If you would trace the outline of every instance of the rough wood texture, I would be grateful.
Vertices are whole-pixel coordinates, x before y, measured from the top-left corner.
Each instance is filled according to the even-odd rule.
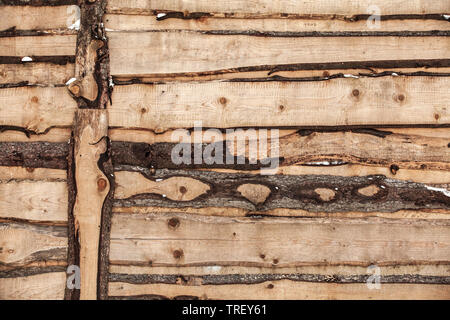
[[[0,213],[0,218],[12,218],[25,220],[44,221],[52,221],[67,222],[67,186],[65,181],[43,181],[39,182],[31,181],[0,181]]]
[[[102,217],[102,209],[104,201],[109,191],[109,180],[96,164],[101,160],[102,155],[107,151],[107,138],[108,122],[107,113],[103,110],[90,110],[86,109],[77,111],[74,127],[74,134],[75,144],[74,148],[75,168],[75,177],[77,192],[73,214],[75,218],[75,230],[80,246],[81,289],[80,294],[80,299],[97,299],[98,266],[100,234]]]
[[[157,13],[153,14],[147,15],[139,15],[109,14],[105,15],[105,26],[110,31],[142,31],[165,30],[189,30],[214,31],[223,30],[246,31],[251,30],[261,32],[271,32],[275,31],[292,32],[317,32],[319,29],[321,32],[378,31],[388,32],[403,31],[419,31],[448,30],[449,26],[447,20],[427,20],[418,18],[405,20],[386,20],[382,21],[377,29],[369,29],[367,19],[357,20],[341,20],[328,16],[306,17],[302,19],[292,19],[272,18],[260,19],[228,18],[217,18],[207,15],[202,16],[197,19],[187,19],[177,18],[172,14],[162,16],[163,19],[159,18]]]
[[[277,280],[257,284],[231,285],[213,285],[195,286],[160,284],[150,284],[140,285],[117,282],[110,283],[110,292],[112,296],[124,299],[128,298],[135,299],[210,299],[237,300],[241,299],[270,300],[285,299],[289,300],[318,299],[338,299],[342,300],[349,299],[407,299],[439,299],[448,300],[450,296],[449,285],[394,284],[383,284],[380,290],[369,290],[366,284],[347,284],[299,282],[288,280]]]
[[[355,163],[373,166],[387,166],[394,176],[400,169],[417,169],[450,170],[450,165],[447,161],[450,157],[450,149],[448,145],[450,138],[450,130],[446,129],[438,130],[397,131],[393,129],[367,130],[362,129],[350,131],[318,131],[306,130],[292,131],[286,134],[280,133],[280,138],[273,142],[271,133],[263,134],[255,130],[252,136],[251,132],[237,131],[232,134],[214,134],[215,141],[211,141],[206,132],[198,132],[204,144],[195,143],[197,132],[193,134],[187,131],[182,135],[175,132],[168,132],[160,137],[151,133],[138,132],[127,134],[113,134],[113,138],[119,139],[122,137],[135,142],[113,141],[113,160],[116,165],[131,165],[149,168],[169,168],[173,169],[188,168],[215,168],[256,169],[270,166],[270,163],[264,162],[268,157],[272,157],[276,154],[280,157],[279,166],[287,166],[295,164],[314,165],[338,163],[337,164]],[[185,143],[185,149],[190,150],[191,154],[181,163],[174,163],[172,156],[173,151],[179,141]],[[211,149],[215,149],[214,163],[208,164],[204,161],[195,164],[195,154],[209,155]],[[251,162],[249,158],[249,151],[252,144],[257,146],[256,154],[252,154],[255,161]],[[278,147],[277,153],[272,149],[275,142]],[[243,142],[233,147],[237,140]],[[261,140],[267,144],[261,148]],[[226,159],[233,159],[232,164]],[[217,150],[223,150],[220,154]]]
[[[64,295],[64,290],[66,283],[66,272],[52,272],[43,274],[14,278],[0,278],[0,299],[11,300],[61,300]]]
[[[259,176],[253,175],[222,173],[203,171],[157,170],[153,176],[146,176],[154,181],[147,181],[141,178],[140,173],[120,172],[116,173],[117,183],[120,187],[117,192],[115,206],[122,207],[149,206],[174,207],[234,207],[263,212],[279,208],[298,209],[315,212],[375,211],[384,212],[394,212],[400,210],[439,209],[450,209],[450,193],[447,184],[439,187],[390,179],[380,176],[356,177],[339,177],[324,175],[301,176],[277,175]],[[245,193],[238,190],[247,184],[268,189],[270,192],[262,202],[254,200],[255,196],[252,192]],[[171,185],[163,191],[159,188],[151,189],[155,185]],[[328,191],[330,196],[323,197],[323,190]]]
[[[274,2],[270,0],[254,0],[250,4],[243,0],[231,0],[216,2],[205,0],[158,0],[154,1],[140,0],[110,0],[108,3],[108,11],[115,12],[130,12],[143,14],[154,11],[160,12],[173,11],[193,13],[197,12],[206,13],[216,13],[224,15],[227,14],[233,17],[242,15],[248,17],[255,15],[279,15],[283,14],[304,15],[324,14],[349,16],[356,15],[367,15],[367,10],[373,2],[369,0],[361,0],[356,3],[350,0],[336,1],[321,0],[309,2],[301,1],[283,0]],[[418,0],[407,1],[403,0],[397,0],[393,1],[383,0],[376,3],[380,9],[382,15],[417,14],[441,13],[442,14],[450,12],[450,5],[447,1],[443,0],[434,1],[432,6],[425,2]]]
[[[448,90],[449,77],[394,77],[386,78],[335,79],[327,82],[228,82],[187,83],[121,86],[115,87],[110,110],[110,127],[142,128],[163,132],[172,128],[193,128],[196,121],[201,121],[202,127],[217,128],[244,127],[274,127],[355,126],[423,125],[436,126],[450,123],[448,108],[450,97]]]
[[[0,148],[3,152],[0,152],[0,165],[5,166],[21,166],[29,168],[39,168],[66,169],[67,167],[68,143],[36,142],[0,142]]]
[[[304,219],[275,218],[265,219],[210,217],[195,216],[183,214],[159,214],[114,215],[112,220],[110,260],[112,264],[166,266],[243,266],[266,267],[291,267],[303,265],[331,265],[342,264],[366,266],[373,264],[382,265],[415,264],[436,264],[448,262],[448,253],[450,242],[448,221],[440,220],[406,222],[401,220],[373,219]]]
[[[0,37],[0,56],[18,56],[22,57],[29,56],[72,56],[75,54],[76,42],[76,35],[49,35],[45,36],[28,36],[6,37]]]
[[[381,60],[436,59],[449,59],[450,43],[447,37],[400,37],[396,36],[362,37],[358,36],[354,37],[265,37],[234,34],[226,35],[204,34],[200,32],[112,32],[108,33],[111,56],[111,75],[168,74],[209,72],[214,71],[266,65],[281,65],[301,63],[320,63]],[[145,53],[152,51],[152,56]],[[125,65],[122,61],[129,61]]]
[[[21,87],[19,88],[10,88],[0,89],[0,113],[3,115],[0,119],[0,126],[19,127],[35,133],[43,133],[48,129],[55,126],[64,127],[69,127],[72,125],[76,104],[67,92],[66,88],[60,87],[55,88],[49,87]]]
[[[16,181],[25,180],[36,181],[40,180],[55,181],[60,181],[62,182],[66,180],[67,175],[65,170],[36,168],[12,167],[0,166],[0,180],[4,182],[16,180]]]
[[[0,64],[0,86],[14,85],[18,86],[33,85],[47,86],[58,85],[60,86],[64,84],[75,75],[74,65],[69,63],[64,65],[60,65],[49,63],[25,63],[23,64]]]
[[[67,257],[67,227],[63,226],[42,226],[25,223],[3,222],[0,225],[0,267],[25,267],[40,264],[44,266],[60,263],[65,265]]]
[[[79,17],[78,15],[77,6],[66,6],[55,6],[51,7],[47,6],[38,7],[26,6],[4,6],[0,7],[0,16],[4,17],[0,23],[0,30],[14,29],[15,30],[41,30],[62,29],[73,28],[74,25]]]

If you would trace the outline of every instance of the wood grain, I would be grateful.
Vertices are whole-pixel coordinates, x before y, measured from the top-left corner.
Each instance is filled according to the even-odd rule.
[[[251,15],[294,14],[312,15],[317,14],[355,15],[362,14],[366,15],[368,7],[373,3],[369,0],[363,0],[355,3],[350,0],[338,1],[339,2],[323,0],[308,2],[301,2],[289,0],[284,0],[275,2],[268,0],[252,0],[251,3],[241,0],[230,0],[218,2],[213,2],[206,0],[158,0],[149,2],[145,0],[109,0],[107,9],[111,12],[120,12],[145,13],[155,11],[162,11],[199,12],[229,14],[233,16],[245,15],[247,18]],[[444,0],[435,1],[432,6],[419,0],[408,1],[402,0],[389,1],[387,0],[377,1],[377,5],[380,9],[382,15],[442,13],[450,13],[450,5]]]
[[[26,220],[45,221],[56,221],[63,222],[67,221],[67,209],[68,199],[66,181],[41,181],[37,182],[33,181],[12,181],[8,182],[0,182],[0,197],[3,201],[0,201],[0,218],[13,218]]]
[[[0,85],[13,84],[50,86],[53,85],[63,85],[70,79],[74,77],[75,71],[74,65],[69,63],[64,65],[60,65],[49,63],[25,63],[23,64],[0,64]]]
[[[2,116],[0,119],[0,126],[9,126],[20,127],[26,130],[37,133],[43,133],[48,129],[55,126],[64,127],[69,127],[72,125],[74,113],[76,108],[76,103],[70,96],[65,87],[22,87],[18,88],[12,88],[0,89],[0,112]]]
[[[79,16],[77,16],[77,6],[71,5],[73,6],[62,5],[64,6],[44,6],[40,7],[22,6],[4,6],[0,7],[0,15],[5,18],[0,23],[0,30],[4,30],[12,28],[16,30],[41,30],[62,29],[66,29],[74,25]]]
[[[42,226],[23,223],[14,223],[2,222],[0,225],[0,263],[2,266],[23,267],[38,262],[50,263],[53,261],[61,261],[65,264],[67,248],[67,227],[63,226]]]
[[[109,180],[100,169],[97,164],[101,157],[107,150],[107,141],[103,138],[107,137],[108,125],[108,118],[106,110],[92,110],[85,109],[77,111],[74,127],[74,135],[75,143],[74,148],[75,170],[75,177],[77,192],[73,213],[75,220],[75,233],[78,237],[80,248],[80,258],[81,284],[80,299],[85,300],[97,299],[97,286],[100,233],[102,216],[102,209],[104,201],[109,191]]]
[[[447,37],[400,37],[396,36],[374,37],[264,37],[234,34],[228,35],[203,34],[199,32],[175,32],[108,32],[111,57],[111,75],[175,74],[207,72],[254,66],[305,63],[322,63],[352,61],[428,59],[450,59],[450,42]]]
[[[256,219],[194,216],[182,214],[160,214],[114,215],[112,220],[110,260],[112,264],[165,266],[244,266],[267,267],[292,267],[302,265],[325,265],[346,264],[367,266],[371,264],[383,265],[433,263],[448,261],[449,235],[447,221],[410,221],[379,219],[327,219],[315,218],[304,220],[295,220],[287,218]],[[170,223],[174,218],[179,223]]]
[[[434,126],[450,123],[448,108],[450,101],[450,95],[447,89],[449,77],[393,77],[370,79],[335,79],[329,82],[269,82],[265,83],[249,82],[213,82],[118,86],[113,92],[110,113],[110,127],[143,128],[161,132],[175,128],[193,128],[196,121],[209,128],[256,127],[274,127],[355,126],[391,126],[420,124]]]
[[[280,280],[250,285],[220,285],[188,286],[164,284],[150,284],[140,285],[116,282],[110,283],[110,294],[113,296],[138,298],[147,295],[149,299],[162,299],[191,298],[204,300],[209,299],[240,300],[238,299],[272,300],[337,299],[341,300],[354,299],[381,299],[385,300],[396,299],[414,300],[419,299],[431,299],[446,300],[450,299],[450,285],[393,284],[383,284],[380,290],[369,290],[366,284],[347,284],[298,282],[287,280]]]
[[[11,278],[0,278],[0,299],[9,300],[62,300],[64,296],[64,290],[66,283],[66,276],[65,272],[54,272],[52,273],[47,273],[25,277]]]
[[[75,55],[76,41],[76,35],[50,35],[46,36],[28,36],[6,37],[0,38],[0,56],[18,56],[22,57],[27,56],[71,56]]]
[[[235,18],[219,18],[212,16],[205,15],[197,19],[158,19],[157,14],[151,15],[120,14],[107,14],[105,17],[105,26],[111,31],[141,31],[164,30],[194,30],[209,31],[226,30],[245,31],[250,30],[262,32],[278,31],[289,32],[306,32],[317,31],[326,32],[373,31],[395,32],[396,31],[418,31],[449,30],[448,22],[444,20],[431,20],[419,19],[397,20],[388,20],[382,21],[377,29],[370,29],[367,19],[358,20],[344,19],[340,20],[326,15],[311,17],[305,17],[301,19],[265,18],[255,19]]]

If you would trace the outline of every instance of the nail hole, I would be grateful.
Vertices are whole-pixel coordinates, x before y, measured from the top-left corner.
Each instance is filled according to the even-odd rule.
[[[390,172],[394,175],[396,174],[399,169],[399,167],[397,165],[393,164],[390,166]]]

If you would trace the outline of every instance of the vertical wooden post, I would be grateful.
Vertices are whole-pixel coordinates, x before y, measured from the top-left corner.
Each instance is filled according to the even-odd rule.
[[[100,170],[98,163],[102,155],[107,152],[108,119],[107,110],[93,109],[81,109],[76,112],[74,127],[74,144],[75,178],[77,193],[73,210],[75,229],[75,233],[79,242],[81,283],[80,299],[97,299],[97,290],[99,263],[99,255],[102,212],[103,205],[110,189],[109,181],[105,174]]]

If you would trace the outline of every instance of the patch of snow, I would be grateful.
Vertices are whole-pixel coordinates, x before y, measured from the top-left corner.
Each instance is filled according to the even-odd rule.
[[[394,72],[390,75],[394,76],[398,76],[398,74]]]
[[[445,196],[450,197],[450,191],[444,188],[438,188],[425,185],[425,187],[429,190],[443,193]]]
[[[158,13],[157,15],[157,19],[158,19],[162,18],[166,16],[166,13]]]
[[[443,16],[446,20],[450,20],[450,15],[443,15]]]
[[[354,75],[348,74],[344,74],[344,77],[347,78],[354,78],[358,79],[359,77]]]
[[[25,56],[27,57],[24,57],[20,60],[23,62],[29,62],[33,61],[31,57]]]
[[[204,267],[204,271],[206,272],[210,272],[215,273],[219,272],[222,268],[221,266],[206,266],[208,267]]]
[[[65,85],[69,85],[75,81],[76,81],[76,78],[72,78],[68,80]]]

